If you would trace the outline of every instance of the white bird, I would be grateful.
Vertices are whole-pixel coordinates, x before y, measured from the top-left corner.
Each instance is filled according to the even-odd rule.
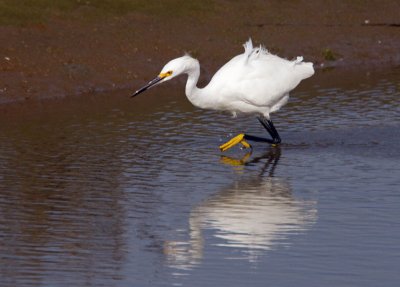
[[[303,58],[299,57],[292,61],[284,59],[270,53],[262,46],[254,48],[250,38],[244,45],[244,53],[233,58],[218,70],[206,87],[200,89],[196,86],[200,73],[200,66],[198,60],[186,55],[172,60],[165,65],[158,76],[133,94],[132,98],[155,85],[164,82],[182,74],[188,75],[185,91],[187,98],[194,106],[205,109],[228,111],[235,116],[239,113],[258,115],[258,119],[273,139],[257,137],[242,133],[220,146],[222,152],[239,143],[245,148],[252,148],[246,140],[279,144],[281,139],[270,118],[270,113],[277,111],[289,100],[289,92],[295,88],[302,80],[312,76],[314,73],[313,62],[303,62]]]

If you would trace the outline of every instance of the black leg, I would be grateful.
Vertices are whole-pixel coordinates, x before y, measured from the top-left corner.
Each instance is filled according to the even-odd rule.
[[[258,119],[271,136],[273,139],[274,143],[280,143],[281,141],[281,139],[272,121],[264,117],[258,117]]]
[[[271,120],[268,119],[264,117],[258,117],[258,119],[263,126],[265,128],[272,138],[272,139],[263,138],[246,134],[244,137],[246,140],[260,142],[266,142],[272,144],[278,144],[282,141],[276,129]]]
[[[245,141],[246,140],[257,142],[264,142],[272,144],[274,144],[274,141],[271,139],[264,138],[250,135],[246,134],[244,136]]]
[[[276,143],[281,143],[281,139],[279,134],[276,129],[271,120],[269,120],[267,121],[271,124],[270,125],[276,136],[275,139]]]
[[[257,118],[259,121],[267,131],[273,139],[274,137],[275,139],[275,134],[272,128],[271,127],[269,122],[263,117],[259,117],[261,116],[257,117]]]

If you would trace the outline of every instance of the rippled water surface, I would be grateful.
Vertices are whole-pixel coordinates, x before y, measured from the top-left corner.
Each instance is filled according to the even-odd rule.
[[[75,99],[1,107],[0,123],[0,286],[395,286],[400,280],[400,79],[399,70],[380,72],[361,71],[357,73],[320,72],[293,92],[290,103],[272,117],[284,141],[280,148],[256,143],[252,154],[237,148],[221,155],[217,147],[231,136],[244,131],[254,135],[265,133],[254,117],[242,117],[233,120],[229,115],[195,109],[185,99],[182,84],[160,86],[133,100],[129,99],[130,91],[91,95]]]

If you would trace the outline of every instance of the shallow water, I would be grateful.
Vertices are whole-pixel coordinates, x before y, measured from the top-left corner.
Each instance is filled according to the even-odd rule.
[[[253,134],[265,133],[253,117],[232,118],[228,115],[195,109],[186,101],[181,84],[160,86],[133,100],[128,99],[129,91],[87,96],[75,99],[39,103],[29,106],[10,106],[0,110],[0,286],[373,286],[393,286],[400,281],[398,269],[400,262],[400,152],[398,146],[400,135],[400,70],[362,73],[322,72],[305,82],[293,93],[289,104],[272,117],[284,141],[280,148],[255,144],[252,155],[236,148],[222,155],[216,147],[231,136],[243,131]]]

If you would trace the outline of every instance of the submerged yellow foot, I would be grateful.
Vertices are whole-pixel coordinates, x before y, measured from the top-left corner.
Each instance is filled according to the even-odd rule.
[[[220,159],[222,163],[233,166],[242,166],[246,164],[247,159],[251,156],[252,152],[250,151],[249,151],[240,159],[236,159],[229,157],[225,156],[221,156],[221,159]]]
[[[221,151],[225,151],[239,143],[241,143],[242,144],[244,148],[249,148],[252,146],[247,142],[246,142],[244,138],[245,136],[244,134],[240,134],[238,135],[227,142],[223,144],[219,147]]]

